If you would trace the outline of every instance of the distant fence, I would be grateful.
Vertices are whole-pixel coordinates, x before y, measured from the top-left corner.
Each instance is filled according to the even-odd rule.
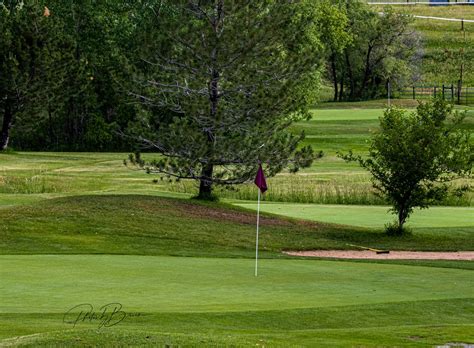
[[[474,87],[465,87],[452,84],[453,85],[429,86],[414,86],[407,88],[405,88],[398,92],[395,96],[404,99],[412,99],[414,100],[427,99],[431,98],[435,96],[443,96],[447,100],[460,105],[474,105]]]
[[[450,5],[474,5],[474,0],[445,0],[441,1],[427,0],[370,0],[367,4],[382,5],[418,5],[416,4],[425,5],[437,6]]]
[[[412,18],[423,19],[436,20],[453,22],[457,22],[461,23],[461,30],[464,30],[464,24],[467,23],[474,23],[474,20],[470,19],[472,20],[461,18],[451,18],[439,17],[429,16],[413,15]],[[379,16],[380,15],[384,16],[386,14],[383,12],[379,12]]]

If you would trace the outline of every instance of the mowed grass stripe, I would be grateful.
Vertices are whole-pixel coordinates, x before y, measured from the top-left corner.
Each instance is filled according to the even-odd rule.
[[[260,264],[260,277],[253,277],[253,260],[236,259],[162,257],[111,255],[2,255],[0,259],[0,297],[2,301],[0,309],[1,313],[63,313],[68,309],[80,303],[90,303],[98,306],[112,302],[120,302],[130,311],[149,312],[218,312],[307,308],[390,303],[410,301],[443,300],[473,297],[474,279],[472,271],[467,270],[397,265],[307,260],[262,260]]]

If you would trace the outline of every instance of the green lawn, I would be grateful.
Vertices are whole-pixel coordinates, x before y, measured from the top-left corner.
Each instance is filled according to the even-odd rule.
[[[184,199],[125,194],[106,195],[97,193],[93,195],[57,197],[42,194],[32,203],[20,201],[0,209],[0,299],[0,345],[43,346],[189,345],[342,346],[423,346],[455,342],[471,342],[474,319],[472,285],[473,263],[432,261],[367,262],[294,260],[280,252],[287,249],[349,248],[348,243],[395,249],[440,250],[474,250],[472,232],[454,233],[449,229],[427,233],[416,230],[413,234],[399,238],[386,237],[380,230],[301,221],[264,214],[262,218],[260,276],[253,277],[255,229],[255,213],[225,204],[206,204]],[[62,321],[69,308],[84,303],[91,303],[96,310],[110,302],[119,302],[128,316],[115,326],[99,328],[100,320],[80,320],[75,327]]]
[[[321,344],[341,346],[358,344],[374,346],[380,343],[387,345],[429,345],[442,344],[454,340],[470,342],[474,317],[472,291],[474,284],[473,271],[397,265],[306,260],[262,260],[260,264],[260,277],[253,277],[253,260],[133,256],[89,255],[85,256],[75,255],[13,256],[0,256],[0,295],[2,302],[0,313],[0,338],[36,334],[36,336],[19,338],[17,342],[39,345],[58,342],[72,344],[109,344],[126,342],[133,344],[159,343],[272,345],[310,345]],[[90,303],[97,311],[101,306],[113,302],[121,303],[123,311],[130,315],[112,328],[97,329],[99,320],[79,320],[76,327],[63,322],[63,314],[78,304]],[[78,313],[66,317],[66,321],[76,321]]]
[[[474,342],[473,261],[329,261],[295,258],[282,254],[283,250],[350,249],[353,244],[393,250],[474,250],[474,211],[469,200],[456,207],[438,207],[415,213],[410,221],[414,233],[396,238],[383,234],[383,225],[393,219],[382,205],[371,196],[369,176],[357,166],[346,164],[335,156],[337,151],[355,150],[364,154],[371,131],[377,130],[377,119],[384,109],[334,109],[314,110],[314,119],[293,126],[294,131],[306,130],[309,142],[327,155],[297,176],[284,173],[269,180],[270,189],[265,198],[278,202],[263,202],[260,241],[260,277],[253,277],[255,234],[255,186],[248,185],[235,192],[219,191],[222,203],[204,203],[188,199],[196,192],[195,183],[170,183],[122,164],[128,154],[98,153],[12,153],[0,155],[0,346],[267,346],[365,346],[431,346],[454,342]],[[110,302],[120,302],[128,316],[114,327],[100,327],[97,319],[81,321],[75,326],[63,322],[63,314],[76,304],[91,303],[96,311]],[[469,116],[468,129],[474,125],[472,111]],[[315,201],[340,204],[300,204]]]

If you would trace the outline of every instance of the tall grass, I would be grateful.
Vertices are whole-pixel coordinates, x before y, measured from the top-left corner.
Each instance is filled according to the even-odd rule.
[[[386,205],[387,201],[383,198],[377,195],[370,182],[368,177],[363,175],[342,175],[336,178],[318,178],[314,176],[294,175],[281,175],[267,180],[269,189],[262,198],[266,201],[300,203],[329,204],[366,205]],[[255,200],[257,193],[257,189],[255,185],[251,183],[231,188],[218,187],[215,192],[219,197],[223,198],[243,200]],[[197,194],[197,184],[191,181],[182,181],[178,182],[170,182],[162,186],[167,190],[174,192],[185,193],[193,195]],[[442,202],[437,203],[437,205],[455,206],[471,206],[473,196],[471,191],[465,195],[460,197],[456,196],[451,196]],[[460,186],[467,183],[463,181],[457,181],[454,186]]]
[[[0,174],[0,193],[13,194],[32,194],[51,193],[64,192],[67,188],[64,182],[59,181],[58,178],[48,178],[43,170],[36,170],[29,174],[21,176],[19,175],[11,175],[4,172]]]

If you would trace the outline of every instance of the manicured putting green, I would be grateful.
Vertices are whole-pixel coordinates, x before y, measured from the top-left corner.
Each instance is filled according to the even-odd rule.
[[[389,207],[377,206],[333,205],[303,204],[298,204],[263,202],[260,209],[265,212],[282,215],[290,217],[332,223],[345,224],[349,225],[373,228],[381,228],[388,222],[395,220],[395,215],[388,212]],[[433,207],[423,210],[416,210],[410,218],[407,225],[415,228],[428,227],[436,228],[443,227],[474,227],[474,208],[464,207]],[[251,209],[256,209],[256,203],[241,203],[235,202],[235,205]]]
[[[463,270],[398,265],[309,260],[261,260],[259,278],[253,275],[254,260],[234,259],[107,255],[0,255],[0,313],[63,313],[73,306],[83,303],[90,303],[96,306],[119,301],[128,311],[153,312],[195,312],[273,310],[373,304],[391,302],[469,298],[473,296],[474,280],[471,271]]]

